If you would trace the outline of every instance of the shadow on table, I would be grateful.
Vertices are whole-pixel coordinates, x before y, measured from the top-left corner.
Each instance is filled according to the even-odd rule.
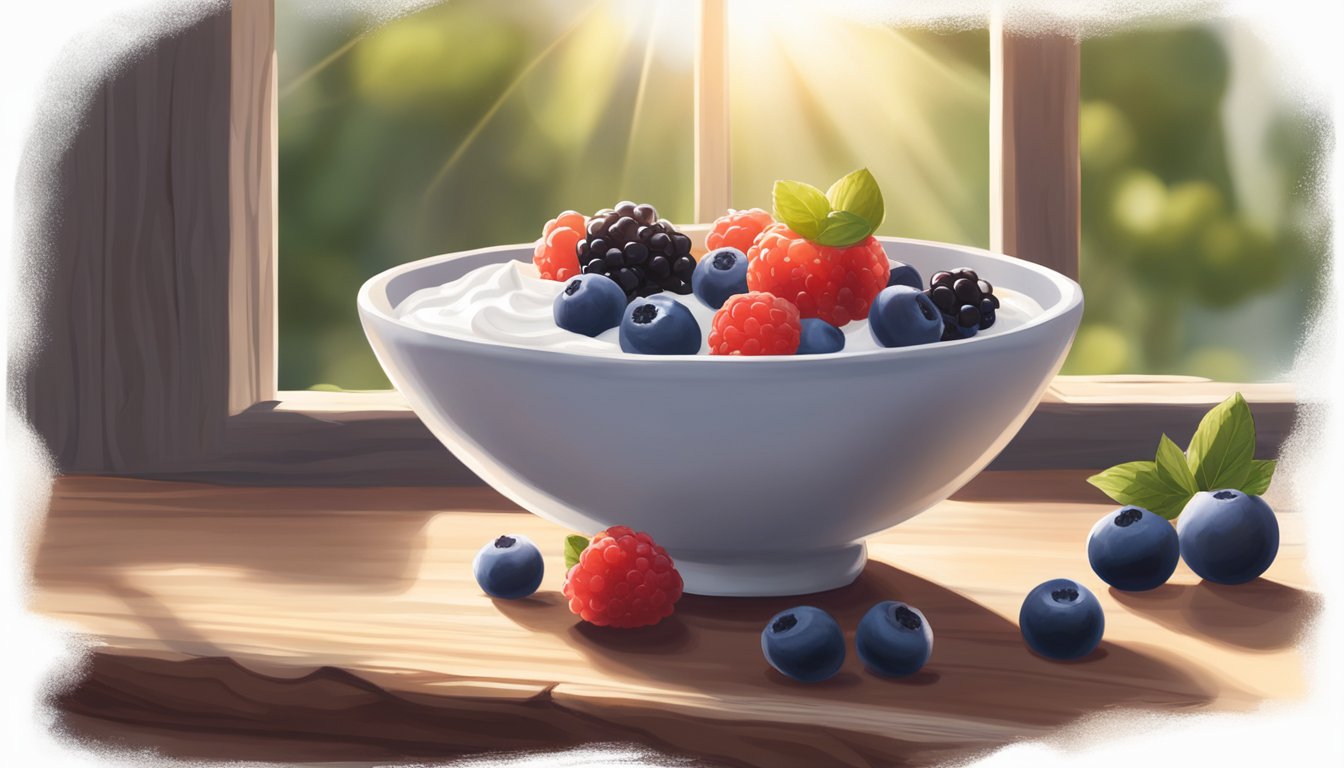
[[[556,592],[539,593],[530,603],[497,602],[502,613],[522,627],[559,635],[588,655],[592,664],[625,675],[657,680],[673,688],[700,689],[724,696],[756,696],[776,690],[805,706],[810,702],[870,703],[962,719],[973,718],[1019,723],[1025,733],[1036,733],[1043,727],[1062,724],[1094,711],[1115,706],[1186,708],[1210,701],[1217,691],[1214,685],[1164,661],[1106,642],[1090,656],[1073,663],[1050,662],[1031,653],[1022,642],[1016,623],[946,588],[882,563],[870,561],[858,580],[845,588],[803,597],[761,598],[716,598],[686,595],[670,618],[652,627],[634,630],[614,630],[591,626],[558,609],[564,598]],[[840,674],[826,685],[803,685],[787,680],[768,667],[761,654],[758,634],[776,612],[802,604],[816,605],[830,612],[847,632],[849,655]],[[936,639],[931,661],[918,676],[902,680],[880,679],[865,671],[853,651],[853,632],[863,614],[875,603],[890,598],[920,606],[933,627]]]
[[[1195,585],[1166,584],[1153,590],[1136,593],[1110,589],[1111,596],[1127,609],[1176,631],[1233,647],[1261,651],[1277,650],[1295,645],[1320,610],[1319,595],[1262,578],[1245,584],[1232,586],[1203,581]]]

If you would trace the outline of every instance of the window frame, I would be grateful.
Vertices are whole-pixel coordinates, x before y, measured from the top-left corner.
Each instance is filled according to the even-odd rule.
[[[28,411],[58,412],[58,416],[33,419],[65,470],[262,485],[454,485],[480,482],[431,435],[396,391],[350,392],[279,391],[277,385],[278,130],[274,0],[232,0],[229,13],[228,222],[228,281],[190,288],[202,292],[227,291],[227,345],[191,351],[213,366],[227,362],[227,405],[216,390],[173,392],[188,399],[172,414],[156,416],[154,439],[191,448],[181,451],[152,445],[147,433],[128,452],[89,418],[71,420],[61,394],[50,394],[41,379],[63,374],[95,379],[78,385],[100,387],[132,381],[137,372],[60,362],[57,372],[28,377]],[[1019,36],[994,17],[991,26],[991,249],[1039,262],[1076,279],[1079,271],[1078,38],[1065,35]],[[1150,455],[1160,433],[1187,440],[1204,411],[1234,391],[1243,392],[1257,417],[1259,455],[1276,455],[1296,419],[1297,399],[1291,384],[1227,383],[1178,376],[1057,376],[1022,429],[989,469],[1049,469],[1099,467]],[[713,51],[696,62],[695,209],[699,220],[708,220],[727,207],[730,196],[726,57],[722,54],[725,0],[701,0],[701,37]],[[72,460],[70,446],[87,444],[95,430],[104,448]],[[137,409],[152,409],[156,404],[135,402]]]

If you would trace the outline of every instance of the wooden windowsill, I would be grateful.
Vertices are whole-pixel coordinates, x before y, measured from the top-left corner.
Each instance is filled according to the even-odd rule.
[[[788,682],[761,659],[758,635],[767,618],[800,600],[684,597],[675,615],[654,628],[621,632],[584,626],[568,611],[560,591],[562,528],[525,513],[487,488],[265,489],[84,476],[60,478],[35,554],[31,608],[85,633],[97,645],[85,677],[55,702],[72,732],[185,757],[299,762],[330,758],[335,743],[343,760],[433,757],[491,750],[545,749],[593,742],[633,742],[737,765],[813,766],[825,755],[850,755],[847,764],[929,764],[1052,733],[1078,718],[1111,707],[1185,712],[1249,711],[1265,700],[1302,696],[1306,684],[1296,639],[1318,609],[1304,566],[1304,527],[1299,515],[1279,509],[1283,544],[1267,576],[1240,588],[1203,584],[1182,565],[1168,585],[1141,595],[1110,592],[1091,573],[1081,541],[1109,504],[1096,502],[1079,471],[983,474],[961,495],[869,540],[870,563],[855,585],[805,598],[838,617],[852,652],[836,679],[811,687]],[[1102,649],[1081,663],[1050,663],[1027,652],[1015,622],[1021,598],[1035,583],[1054,576],[1074,576],[1093,588],[1107,613]],[[911,680],[872,678],[852,654],[854,628],[867,607],[882,599],[903,599],[923,609],[938,637],[930,664]],[[542,548],[549,569],[539,594],[524,601],[491,601],[474,585],[469,564],[478,545],[503,531],[526,534]]]

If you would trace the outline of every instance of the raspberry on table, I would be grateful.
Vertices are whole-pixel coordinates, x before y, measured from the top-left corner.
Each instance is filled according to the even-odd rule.
[[[731,296],[714,316],[709,337],[709,354],[714,355],[792,355],[798,351],[801,329],[799,311],[791,302],[768,293],[754,291]]]
[[[671,614],[682,593],[683,582],[667,552],[644,532],[636,532],[626,526],[614,526],[597,534],[568,573],[563,588],[571,611],[591,624],[621,628],[633,628],[655,624]]]
[[[711,251],[726,247],[736,248],[744,253],[748,251],[760,233],[775,223],[770,213],[760,208],[754,208],[745,210],[732,210],[715,220],[706,239],[706,250]]]
[[[872,235],[854,245],[842,248],[822,246],[807,240],[782,224],[775,224],[762,233],[748,251],[748,286],[750,290],[767,292],[794,303],[802,317],[816,317],[840,328],[853,320],[866,318],[873,300],[889,281],[890,263],[880,243]]]
[[[535,242],[533,259],[543,279],[564,281],[580,273],[577,249],[578,244],[586,235],[587,218],[583,214],[569,210],[548,221],[544,227],[542,237]]]

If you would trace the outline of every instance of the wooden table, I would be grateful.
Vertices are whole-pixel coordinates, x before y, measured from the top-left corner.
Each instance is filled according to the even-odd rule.
[[[487,488],[261,489],[90,477],[60,478],[36,555],[32,609],[67,623],[96,642],[82,681],[56,698],[69,728],[90,737],[184,756],[282,760],[394,761],[495,750],[545,749],[596,742],[633,742],[719,764],[774,766],[925,764],[1049,734],[1081,716],[1116,706],[1184,710],[1245,710],[1265,699],[1300,696],[1306,687],[1295,639],[1317,608],[1303,568],[1303,525],[1298,515],[1280,509],[1283,544],[1266,578],[1237,588],[1203,584],[1182,564],[1169,585],[1147,594],[1108,591],[1087,566],[1084,542],[1092,523],[1111,507],[1083,482],[1084,472],[986,473],[953,500],[869,541],[871,563],[850,587],[804,598],[739,599],[686,596],[674,616],[652,629],[608,631],[577,622],[560,597],[562,528],[526,514]],[[1099,651],[1077,663],[1050,663],[1026,651],[1015,624],[1020,601],[1032,585],[1055,576],[1071,576],[1094,588],[1107,613],[1106,637]],[[798,685],[773,672],[761,657],[758,634],[771,614],[802,602],[832,611],[851,638],[851,653],[839,675],[821,685]],[[852,632],[867,607],[885,598],[906,600],[924,610],[937,636],[929,666],[909,680],[882,680],[866,673],[852,651]],[[533,599],[492,601],[475,586],[469,563],[480,544],[503,532],[524,532],[543,548],[549,571]]]

